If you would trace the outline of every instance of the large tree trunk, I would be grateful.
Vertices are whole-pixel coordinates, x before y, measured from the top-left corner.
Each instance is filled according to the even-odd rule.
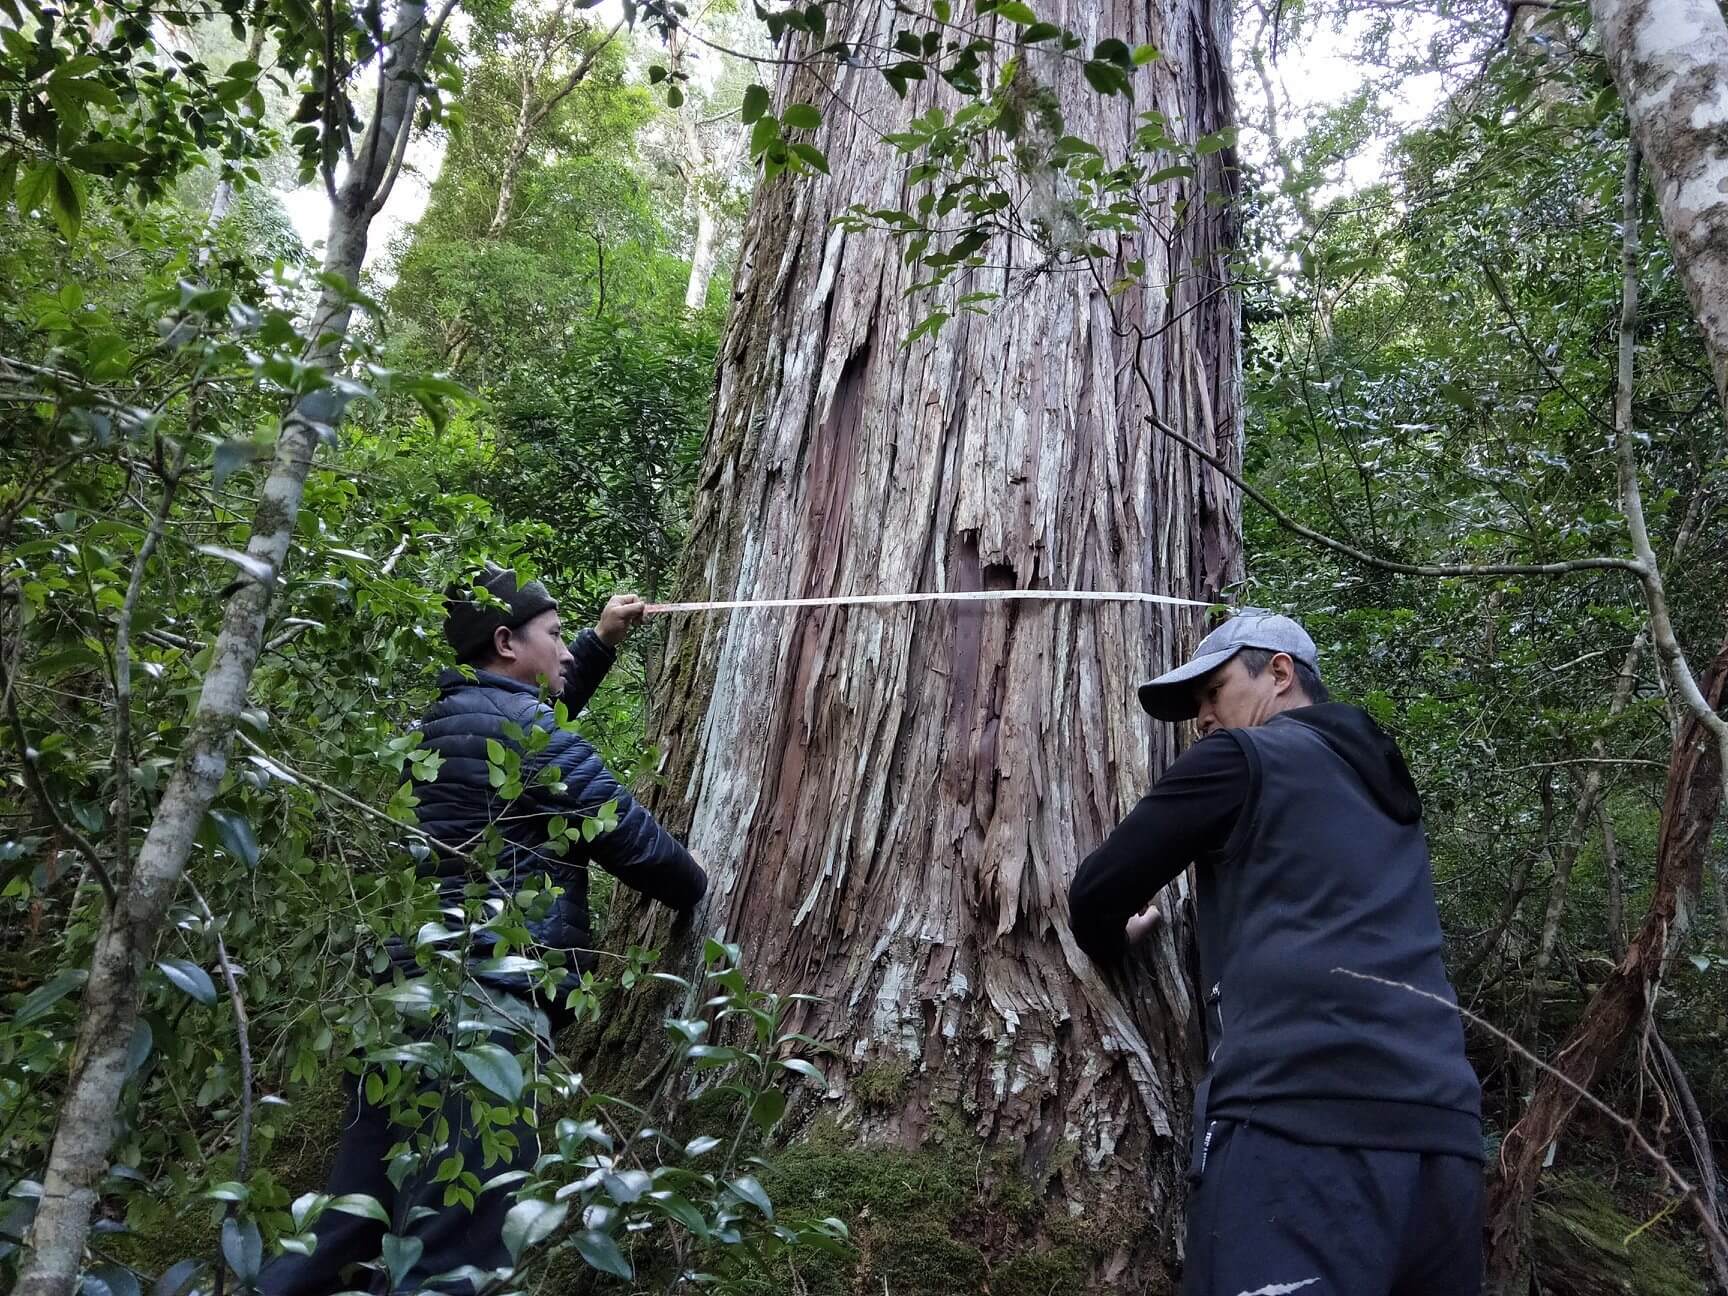
[[[1665,964],[1687,930],[1700,893],[1705,857],[1720,808],[1723,774],[1717,746],[1698,718],[1689,718],[1672,752],[1657,849],[1656,884],[1650,907],[1617,966],[1586,1006],[1582,1017],[1537,1083],[1521,1120],[1506,1135],[1500,1154],[1500,1174],[1490,1195],[1488,1218],[1488,1290],[1496,1296],[1522,1296],[1528,1287],[1525,1257],[1534,1192],[1548,1151],[1562,1133],[1586,1090],[1614,1063],[1652,1006]],[[1720,706],[1728,680],[1728,645],[1726,641],[1703,679],[1700,690],[1713,706]]]
[[[932,1124],[957,1120],[989,1144],[1013,1149],[1060,1206],[1112,1201],[1141,1223],[1135,1249],[1173,1263],[1199,1030],[1181,912],[1122,984],[1110,984],[1073,944],[1063,897],[1074,870],[1174,754],[1174,731],[1146,721],[1132,687],[1194,642],[1195,618],[1162,607],[1056,604],[745,612],[676,624],[657,688],[658,735],[669,751],[659,809],[711,871],[710,898],[694,929],[740,943],[754,983],[824,997],[800,1008],[799,1027],[834,1047],[828,1098],[844,1118],[862,1114],[851,1085],[873,1063],[910,1074],[889,1110],[862,1121],[861,1137],[914,1144]],[[1135,343],[1113,329],[1108,296],[1088,275],[1040,272],[1036,250],[998,241],[963,290],[1001,290],[1005,300],[988,318],[960,314],[937,337],[902,343],[927,308],[904,294],[915,276],[890,240],[833,227],[850,206],[911,206],[902,162],[876,138],[951,96],[918,83],[901,103],[870,68],[839,71],[834,104],[811,71],[787,69],[777,98],[825,106],[818,144],[835,168],[832,180],[775,180],[760,188],[747,223],[683,582],[691,596],[738,598],[992,588],[1137,589],[1211,598],[1238,572],[1238,502],[1223,478],[1151,430],[1152,410],[1235,464],[1240,422],[1236,302],[1224,287],[1229,211],[1202,198],[1231,189],[1229,152],[1202,159],[1200,174],[1162,195],[1194,204],[1173,248],[1124,248],[1121,261],[1146,256],[1153,281],[1115,299],[1124,324],[1143,328],[1144,387],[1133,375]],[[1196,136],[1229,123],[1227,6],[1199,0],[1149,7],[1120,0],[1067,0],[1041,18],[1165,51],[1134,103],[1100,98],[1083,83],[1078,61],[1032,56],[1025,71],[1055,89],[1072,132],[1119,149],[1140,113],[1156,107]],[[657,1020],[618,1021],[602,1050],[649,1052],[663,1035]],[[887,20],[888,8],[864,3],[830,18],[829,39],[853,40]],[[647,936],[637,909],[618,940]]]

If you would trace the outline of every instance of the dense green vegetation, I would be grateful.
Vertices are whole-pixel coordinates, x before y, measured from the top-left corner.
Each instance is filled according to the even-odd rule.
[[[558,1158],[523,1194],[525,1245],[559,1226],[558,1184],[612,1213],[565,1231],[571,1267],[618,1275],[707,1268],[725,1290],[833,1290],[1066,1292],[1109,1266],[1122,1221],[1048,1222],[1037,1184],[979,1206],[953,1143],[885,1158],[810,1137],[761,1145],[812,1068],[780,1034],[785,1004],[752,991],[723,945],[709,950],[713,994],[762,1035],[752,1057],[702,1044],[703,1022],[671,1022],[681,1064],[722,1067],[737,1090],[706,1126],[651,1140],[654,1184],[586,1182],[579,1166],[658,1118],[611,1105],[558,1065],[526,1077],[510,1053],[453,1029],[440,1061],[408,1030],[402,986],[371,992],[387,935],[416,941],[434,1008],[466,1004],[441,947],[522,915],[441,912],[418,871],[414,784],[437,775],[407,728],[444,662],[441,589],[483,556],[543,575],[579,622],[617,588],[667,589],[697,473],[739,216],[725,141],[691,164],[677,115],[700,103],[775,183],[796,183],[835,164],[803,141],[801,104],[773,117],[735,59],[693,76],[652,28],[615,31],[575,8],[482,5],[428,61],[420,124],[443,148],[426,211],[351,284],[321,269],[270,186],[289,175],[329,184],[360,141],[383,31],[377,9],[338,7],[346,27],[301,5],[224,5],[209,12],[0,2],[0,774],[0,1273],[12,1282],[66,1086],[92,953],[181,752],[199,737],[195,708],[234,590],[262,579],[275,594],[231,757],[150,957],[88,1260],[92,1296],[182,1292],[223,1264],[242,1282],[314,1218],[340,1075],[362,1053],[426,1156],[437,1140],[413,1101],[413,1071],[432,1065],[511,1110],[538,1100]],[[1623,569],[1480,577],[1409,574],[1397,564],[1563,564],[1629,552],[1613,450],[1627,122],[1581,11],[1563,6],[1496,47],[1499,10],[1445,14],[1427,60],[1480,57],[1428,120],[1395,130],[1379,114],[1381,87],[1284,132],[1251,166],[1243,207],[1247,479],[1295,521],[1386,562],[1364,561],[1304,538],[1252,502],[1244,510],[1248,579],[1234,601],[1289,609],[1314,632],[1331,686],[1397,733],[1426,797],[1451,968],[1466,1006],[1489,1024],[1470,1033],[1496,1143],[1523,1113],[1535,1071],[1502,1035],[1548,1057],[1628,946],[1655,889],[1660,816],[1680,706],[1662,681],[1640,584]],[[1637,456],[1678,640],[1701,672],[1723,643],[1728,438],[1692,313],[1645,191],[1636,385]],[[1689,1176],[1710,1176],[1728,1116],[1728,885],[1719,841],[1689,931],[1669,954],[1642,1039],[1598,1088]],[[1666,1184],[1609,1120],[1588,1112],[1560,1142],[1535,1244],[1576,1290],[1702,1291],[1703,1245]],[[909,213],[860,213],[859,223],[897,227],[931,274],[931,328],[948,318],[940,287],[993,227],[991,131],[1014,133],[1006,87],[979,87],[962,49],[942,76],[993,115],[922,130],[891,145],[957,177],[958,237],[931,241]],[[313,397],[327,408],[282,581],[245,551],[284,421]],[[581,721],[613,768],[652,782],[641,707],[646,634]],[[1080,229],[1121,222],[1111,203],[1171,141],[1156,136],[1125,179],[1070,147],[1035,162],[1073,178]],[[684,307],[697,201],[732,222],[705,306]],[[322,292],[361,306],[335,364],[311,363],[310,319]],[[578,1005],[590,1019],[651,972],[645,952],[618,950]],[[1032,1219],[1064,1239],[991,1271],[1001,1238]],[[1386,174],[1365,188],[1333,184],[1339,158],[1383,142]],[[1103,95],[1147,59],[1104,42],[1087,65]],[[484,1172],[456,1165],[451,1200],[479,1191]],[[1291,11],[1298,44],[1331,15]]]

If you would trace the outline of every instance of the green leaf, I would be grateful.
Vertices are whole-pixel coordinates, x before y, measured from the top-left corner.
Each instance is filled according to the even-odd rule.
[[[255,1283],[262,1264],[262,1241],[257,1225],[251,1221],[231,1217],[224,1220],[221,1231],[221,1251],[229,1266],[243,1285],[249,1286]]]
[[[721,1140],[712,1136],[702,1135],[695,1138],[685,1145],[684,1152],[686,1157],[695,1158],[705,1154],[720,1146]]]
[[[490,1091],[513,1104],[519,1100],[524,1086],[523,1072],[517,1058],[507,1049],[495,1043],[485,1043],[457,1052],[457,1059],[472,1077]]]
[[[27,1024],[45,1015],[58,1001],[82,987],[89,976],[86,969],[70,969],[57,974],[24,997],[14,1017],[14,1023],[18,1025]]]
[[[773,1220],[773,1206],[770,1198],[755,1177],[746,1175],[726,1182],[727,1188],[741,1200],[755,1206],[768,1220]]]
[[[238,1203],[246,1201],[251,1194],[247,1185],[232,1181],[219,1183],[206,1191],[206,1196],[216,1200]]]
[[[1108,38],[1098,43],[1092,58],[1112,63],[1125,68],[1132,64],[1131,52],[1126,43],[1117,38]]]
[[[628,1280],[633,1278],[633,1270],[613,1239],[608,1234],[592,1229],[585,1229],[575,1234],[574,1243],[585,1262],[595,1269]]]
[[[825,175],[830,174],[829,164],[824,153],[812,145],[801,142],[792,142],[788,145],[792,153],[812,169]]]
[[[249,870],[257,867],[260,855],[258,843],[249,821],[242,815],[230,810],[210,809],[207,814],[214,827],[222,849],[231,857],[245,864]]]
[[[1018,0],[1007,0],[996,6],[992,12],[1020,26],[1027,27],[1037,24],[1039,18],[1030,6]]]
[[[787,1102],[785,1094],[776,1089],[767,1089],[759,1092],[751,1108],[751,1117],[765,1133],[771,1131],[785,1113]]]
[[[216,990],[210,977],[200,966],[185,960],[171,959],[159,961],[157,965],[167,978],[177,987],[202,1004],[211,1005],[216,1002]]]
[[[382,1237],[381,1256],[392,1280],[391,1290],[401,1289],[409,1272],[424,1252],[424,1240],[418,1237],[404,1237],[391,1233]]]
[[[628,1205],[640,1199],[652,1187],[652,1179],[644,1170],[628,1169],[602,1175],[601,1183],[606,1192],[618,1205]]]
[[[25,167],[16,184],[16,203],[19,214],[27,214],[37,209],[46,201],[57,171],[53,163],[38,162]]]
[[[752,84],[746,88],[743,97],[740,115],[743,123],[748,124],[755,122],[766,112],[771,102],[769,93],[766,88],[758,84]]]
[[[1143,66],[1160,58],[1161,54],[1157,47],[1150,44],[1140,44],[1132,50],[1132,62],[1137,66]]]
[[[1123,70],[1113,62],[1094,59],[1083,64],[1083,73],[1088,82],[1100,93],[1110,95],[1127,93],[1129,86],[1127,77]]]
[[[666,99],[668,106],[675,109],[682,106],[685,100],[685,94],[681,86],[674,82],[668,84]]]
[[[166,1270],[158,1279],[153,1289],[153,1296],[184,1296],[192,1286],[202,1267],[202,1262],[191,1258],[186,1258],[177,1262]]]
[[[762,116],[757,120],[752,128],[750,140],[750,151],[753,159],[759,158],[780,139],[780,126],[778,120],[772,116]]]
[[[530,1198],[519,1201],[507,1213],[502,1232],[502,1238],[513,1262],[519,1262],[524,1252],[549,1237],[562,1223],[567,1214],[568,1205]]]
[[[115,1264],[103,1264],[94,1267],[83,1276],[83,1291],[94,1296],[140,1296],[140,1288],[137,1277],[132,1271]]]
[[[16,149],[10,149],[0,156],[0,209],[10,202],[15,187],[17,175],[22,160]]]
[[[778,1064],[783,1069],[805,1077],[824,1089],[828,1088],[824,1073],[807,1060],[795,1058],[780,1060]]]
[[[933,336],[937,334],[950,317],[949,312],[937,310],[920,322],[909,332],[904,345],[909,346],[920,338],[928,335]]]
[[[820,111],[813,105],[806,103],[792,103],[781,115],[781,122],[786,128],[816,130],[822,125],[822,117]]]
[[[706,1220],[701,1211],[686,1199],[668,1191],[660,1190],[648,1194],[647,1200],[655,1207],[699,1237],[706,1237],[709,1231]]]
[[[69,242],[76,239],[82,222],[86,201],[84,180],[78,172],[66,166],[56,167],[51,194],[51,212],[62,234]]]
[[[328,1209],[373,1220],[388,1225],[391,1219],[382,1205],[375,1197],[366,1194],[352,1193],[335,1197],[330,1201]]]
[[[1033,44],[1054,38],[1062,34],[1062,29],[1057,25],[1045,22],[1040,22],[1032,25],[1022,32],[1020,38],[1023,44]]]

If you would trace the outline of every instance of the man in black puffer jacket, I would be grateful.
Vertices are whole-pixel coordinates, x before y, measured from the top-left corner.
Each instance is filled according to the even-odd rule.
[[[479,581],[499,603],[485,606],[453,589],[448,596],[445,634],[460,664],[438,676],[439,697],[421,718],[422,747],[445,758],[434,782],[417,787],[419,826],[446,846],[435,866],[447,903],[456,904],[477,870],[471,860],[496,829],[496,856],[487,866],[505,877],[498,890],[562,888],[546,917],[528,924],[531,936],[548,951],[567,951],[573,971],[592,969],[587,864],[597,864],[634,889],[681,912],[694,906],[705,892],[706,876],[686,850],[618,783],[592,746],[572,729],[558,726],[555,709],[542,696],[561,701],[570,720],[586,705],[616,659],[615,650],[641,618],[644,605],[635,595],[615,596],[595,626],[567,645],[555,602],[538,580],[518,586],[514,573],[490,565]],[[490,785],[489,742],[520,750],[510,731],[525,733],[537,728],[549,735],[544,747],[521,755],[522,797],[510,804]],[[609,805],[617,824],[591,841],[571,838],[563,855],[549,849],[549,823],[560,816],[574,829]],[[524,975],[482,972],[478,979],[497,988],[520,992],[529,988]],[[390,948],[393,964],[412,974],[413,952],[397,941]],[[546,770],[558,771],[551,786],[538,782]],[[557,1027],[560,1004],[547,1003]],[[473,959],[488,959],[488,949],[475,948]]]
[[[1068,896],[1075,940],[1096,960],[1113,961],[1158,920],[1149,901],[1191,864],[1195,866],[1195,912],[1209,1066],[1196,1095],[1184,1296],[1271,1292],[1321,1296],[1474,1296],[1480,1286],[1482,1165],[1479,1085],[1465,1055],[1462,1027],[1444,965],[1420,800],[1397,745],[1360,708],[1328,702],[1312,639],[1291,619],[1250,610],[1207,635],[1190,662],[1140,687],[1141,705],[1159,720],[1198,719],[1203,738],[1176,760],[1106,842],[1082,863]]]
[[[539,582],[518,583],[513,572],[490,565],[475,581],[491,598],[475,598],[466,587],[448,591],[445,632],[460,665],[439,675],[439,696],[420,721],[423,747],[445,758],[433,782],[417,785],[419,825],[444,847],[431,863],[445,905],[458,905],[485,868],[495,894],[560,889],[548,912],[527,924],[541,955],[560,953],[567,969],[556,996],[536,993],[526,975],[489,968],[491,945],[482,932],[469,957],[486,1009],[535,1032],[542,1048],[569,1016],[563,1002],[578,973],[592,966],[586,866],[595,862],[629,886],[680,911],[694,907],[706,891],[706,876],[688,852],[627,794],[587,742],[559,722],[548,697],[560,700],[571,718],[587,703],[615,659],[615,651],[646,607],[634,594],[610,600],[597,625],[566,646],[555,602]],[[394,1147],[406,1136],[382,1108],[365,1101],[358,1078],[350,1076],[347,1118],[326,1191],[332,1197],[361,1193],[380,1202],[392,1223],[329,1209],[316,1220],[311,1255],[284,1254],[265,1269],[258,1284],[263,1296],[325,1296],[341,1290],[469,1292],[510,1259],[501,1236],[512,1198],[505,1186],[480,1192],[472,1207],[444,1205],[447,1180],[432,1177],[444,1154],[456,1154],[481,1181],[533,1167],[540,1153],[532,1109],[520,1108],[510,1129],[515,1149],[487,1163],[501,1144],[494,1129],[485,1140],[459,1091],[446,1099],[443,1112],[452,1134],[446,1147],[397,1187],[389,1172]],[[578,830],[562,855],[547,849],[551,821],[561,816],[575,829],[610,805],[616,825],[588,841]],[[508,801],[490,782],[498,754],[489,743],[519,753],[522,794]],[[349,1276],[354,1265],[377,1261],[386,1231],[401,1234],[393,1249],[400,1273]],[[406,942],[389,943],[393,972],[413,978],[420,971]],[[522,1031],[499,1030],[492,1041],[517,1052]],[[547,735],[545,743],[522,740],[536,729]],[[438,1093],[439,1081],[432,1076],[424,1091]]]

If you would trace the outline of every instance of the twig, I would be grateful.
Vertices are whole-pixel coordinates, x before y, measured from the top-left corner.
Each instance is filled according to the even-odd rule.
[[[259,756],[288,774],[292,778],[339,800],[357,810],[440,849],[472,862],[475,858],[463,849],[443,842],[414,825],[403,823],[363,801],[288,764],[279,757],[273,756],[241,729],[234,731],[241,742]]]
[[[1294,519],[1217,457],[1171,427],[1157,416],[1148,414],[1148,421],[1163,434],[1186,448],[1211,466],[1288,530],[1324,547],[1369,566],[1406,575],[1446,578],[1521,575],[1559,575],[1588,570],[1612,570],[1627,571],[1642,577],[1644,573],[1643,565],[1634,559],[1615,557],[1596,557],[1539,564],[1418,564],[1406,563],[1374,555],[1319,532]]]
[[[51,821],[57,832],[72,842],[74,846],[86,859],[91,870],[95,875],[111,908],[117,904],[117,889],[94,843],[82,832],[63,818],[41,779],[34,751],[29,742],[19,713],[15,692],[11,685],[11,670],[0,667],[0,674],[4,674],[3,686],[6,715],[14,734],[20,759],[20,769],[30,793],[44,815]]]
[[[249,1023],[244,1001],[220,928],[214,915],[198,887],[188,875],[185,880],[214,939],[220,966],[234,1015],[242,1082],[239,1138],[235,1178],[243,1182],[249,1173],[254,1081],[253,1063],[249,1035]]]
[[[1623,293],[1618,354],[1614,433],[1622,507],[1648,606],[1651,632],[1670,681],[1688,709],[1715,738],[1724,769],[1728,771],[1728,724],[1706,700],[1687,662],[1671,621],[1661,570],[1648,533],[1641,498],[1632,416],[1638,298],[1639,220],[1642,189],[1639,178],[1640,156],[1636,143],[1629,143],[1623,194]],[[1724,781],[1723,797],[1728,805],[1728,780]]]
[[[1511,1036],[1477,1014],[1445,997],[1407,983],[1335,966],[1331,972],[1409,992],[1455,1010],[1465,1019],[1485,1030],[1538,1069],[1554,1076],[1583,1100],[1626,1132],[1629,1137],[1654,1163],[1684,1200],[1692,1204],[1702,1224],[1707,1241],[1715,1252],[1728,1256],[1728,1241],[1700,1191],[1679,1173],[1672,1164],[1645,1136],[1634,1121],[1616,1111],[1566,1074],[1537,1056]]]
[[[1482,262],[1481,267],[1494,295],[1525,348],[1542,369],[1554,387],[1575,404],[1593,422],[1612,431],[1613,425],[1605,420],[1567,386],[1526,332],[1497,273],[1489,263]]]

